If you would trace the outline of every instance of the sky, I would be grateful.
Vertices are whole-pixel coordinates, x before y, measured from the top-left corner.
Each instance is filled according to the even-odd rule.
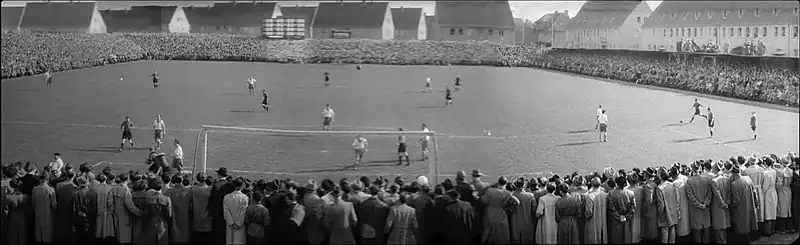
[[[528,19],[534,21],[538,19],[545,14],[557,11],[561,12],[568,11],[570,16],[575,16],[585,1],[509,1],[512,12],[516,18]],[[428,15],[433,15],[435,3],[434,1],[390,1],[391,7],[422,7],[424,12]],[[189,5],[193,4],[202,5],[207,5],[209,1],[125,1],[121,0],[116,2],[120,2],[119,6],[127,5],[130,3],[137,5],[151,5],[156,2],[162,4],[170,2],[178,2]],[[279,1],[282,6],[307,5],[315,5],[315,1],[289,1]],[[2,6],[17,6],[24,5],[24,1],[20,0],[16,1],[10,0],[2,1]],[[663,1],[647,1],[653,10]],[[252,2],[250,1],[244,1],[240,0],[240,2]],[[355,0],[356,3],[361,1]]]

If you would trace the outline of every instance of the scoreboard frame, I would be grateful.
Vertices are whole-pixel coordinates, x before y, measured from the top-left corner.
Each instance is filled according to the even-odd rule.
[[[262,21],[262,25],[261,32],[263,37],[269,39],[306,39],[306,30],[307,24],[305,19],[293,18],[279,17],[277,18],[267,18]]]

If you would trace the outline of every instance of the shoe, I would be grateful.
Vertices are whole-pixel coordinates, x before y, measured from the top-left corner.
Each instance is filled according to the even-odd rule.
[[[405,167],[406,166],[410,166],[410,163],[406,163]]]

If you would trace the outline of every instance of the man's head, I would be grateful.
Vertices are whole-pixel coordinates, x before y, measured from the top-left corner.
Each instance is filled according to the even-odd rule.
[[[130,119],[132,119],[128,116],[126,116],[125,119],[125,121],[130,122]]]
[[[331,107],[331,105],[330,104],[326,104],[325,108],[328,109],[332,108]]]
[[[228,176],[227,172],[227,168],[223,167],[220,167],[216,172],[218,176],[220,179],[224,178]]]
[[[161,114],[157,114],[157,120],[160,121],[162,120],[162,118]]]
[[[60,158],[60,153],[57,152],[53,154],[55,160],[59,160],[61,157]]]
[[[173,142],[176,147],[180,145],[180,143],[178,139],[176,137]]]

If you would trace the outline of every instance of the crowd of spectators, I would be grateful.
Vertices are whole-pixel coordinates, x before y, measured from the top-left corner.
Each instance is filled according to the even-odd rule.
[[[397,65],[482,65],[535,67],[621,80],[630,82],[685,90],[794,107],[800,106],[800,73],[796,70],[773,67],[764,67],[721,62],[716,65],[702,63],[687,65],[678,62],[627,55],[615,55],[582,50],[544,50],[541,45],[499,45],[483,42],[411,41],[404,42],[376,40],[267,40],[257,37],[220,34],[110,34],[96,35],[65,33],[2,32],[2,78],[7,78],[40,74],[49,71],[55,72],[144,59],[173,60],[256,61],[271,62],[387,64]]]
[[[457,172],[455,179],[446,179],[441,183],[431,183],[424,175],[408,182],[401,177],[390,180],[384,177],[299,182],[288,178],[252,180],[230,175],[225,167],[217,169],[215,178],[199,172],[196,176],[168,171],[159,174],[144,171],[114,172],[109,166],[96,174],[88,163],[82,163],[76,171],[71,164],[53,163],[40,170],[36,163],[12,163],[2,167],[2,244],[205,244],[578,244],[623,244],[653,243],[706,244],[747,243],[763,236],[797,231],[800,220],[800,160],[795,153],[785,155],[741,156],[719,161],[699,160],[690,163],[617,170],[609,168],[588,175],[570,174],[511,179],[501,176],[493,183],[485,182],[479,170]]]

